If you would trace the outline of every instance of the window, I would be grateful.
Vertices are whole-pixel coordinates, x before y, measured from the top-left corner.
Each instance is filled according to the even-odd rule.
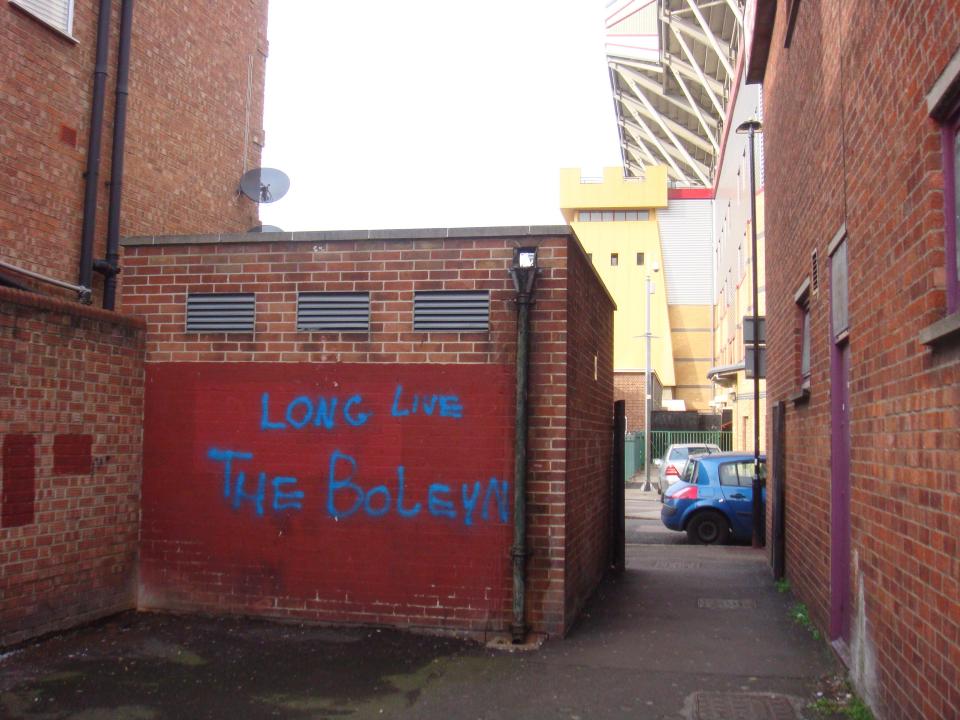
[[[636,258],[636,263],[639,267],[640,266],[644,265],[644,253],[640,252],[638,252]]]
[[[618,254],[619,253],[611,253],[610,258],[610,265],[613,266],[618,266],[619,259]]]
[[[43,23],[72,39],[72,27],[74,11],[73,0],[8,0],[11,4],[21,9]]]
[[[950,308],[951,312],[957,310],[960,305],[956,288],[960,280],[960,243],[957,236],[960,225],[960,177],[960,112],[958,112],[949,131],[948,136],[952,133],[953,149],[952,163],[948,162],[951,168],[950,179],[953,186],[952,200],[953,204],[951,239],[954,247],[950,256],[953,263],[950,276],[954,279],[954,290],[952,294],[952,304]]]
[[[940,124],[944,183],[944,221],[947,311],[953,313],[960,311],[960,243],[957,238],[960,225],[960,51],[957,51],[931,89],[926,98],[930,116]]]
[[[577,220],[580,222],[624,222],[645,221],[649,220],[649,210],[606,211],[593,211],[581,210],[577,212]]]
[[[942,127],[942,136],[944,171],[944,192],[946,251],[947,291],[948,312],[952,313],[960,310],[960,242],[958,242],[958,228],[960,228],[960,177],[960,102],[955,113]]]
[[[810,364],[811,332],[810,302],[811,298],[812,279],[808,276],[794,295],[797,311],[797,327],[800,337],[799,359],[798,363],[799,371],[799,383],[801,389],[809,389],[811,373]]]
[[[721,464],[718,470],[720,484],[726,486],[752,487],[754,468],[753,460],[743,462],[729,463]],[[761,461],[759,467],[760,481],[766,481],[766,469],[765,462]]]
[[[739,486],[739,479],[736,465],[732,463],[728,463],[720,466],[718,471],[720,484],[726,486]]]
[[[846,231],[844,226],[838,233],[830,247],[830,282],[831,304],[831,331],[833,335],[834,341],[838,342],[845,338],[849,330],[849,299],[848,276],[848,259]]]
[[[808,305],[801,308],[802,313],[801,322],[801,388],[809,388],[810,384],[811,371],[810,366],[810,346],[811,342],[810,311]]]

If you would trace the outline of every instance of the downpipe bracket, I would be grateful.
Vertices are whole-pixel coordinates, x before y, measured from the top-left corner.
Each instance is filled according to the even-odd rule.
[[[93,264],[93,269],[97,272],[106,277],[114,277],[122,272],[122,269],[110,261],[103,259],[96,259]]]

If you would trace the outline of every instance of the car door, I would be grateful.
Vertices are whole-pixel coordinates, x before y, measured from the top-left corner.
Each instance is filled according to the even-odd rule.
[[[753,465],[752,461],[732,461],[721,464],[718,469],[718,475],[721,491],[724,501],[728,506],[728,513],[735,535],[749,537],[752,533],[752,500],[753,494],[752,485]]]

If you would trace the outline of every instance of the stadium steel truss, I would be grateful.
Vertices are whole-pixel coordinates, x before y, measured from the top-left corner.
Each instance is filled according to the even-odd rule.
[[[744,9],[742,0],[615,0],[607,5],[606,48],[619,130],[625,175],[642,176],[647,165],[666,165],[671,184],[676,187],[710,187],[721,150],[730,97],[739,78],[738,60],[744,35]]]

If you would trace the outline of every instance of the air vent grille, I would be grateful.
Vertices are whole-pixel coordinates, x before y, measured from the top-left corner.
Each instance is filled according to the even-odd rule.
[[[432,292],[416,292],[414,302],[414,329],[418,331],[485,331],[489,329],[489,310],[490,300],[488,291],[474,292],[434,291]]]
[[[239,332],[250,333],[254,332],[255,316],[255,295],[251,294],[189,294],[187,300],[187,313],[186,328],[187,332]]]
[[[369,332],[370,306],[369,293],[318,293],[301,293],[298,298],[297,319],[297,329],[301,331],[353,332]]]

